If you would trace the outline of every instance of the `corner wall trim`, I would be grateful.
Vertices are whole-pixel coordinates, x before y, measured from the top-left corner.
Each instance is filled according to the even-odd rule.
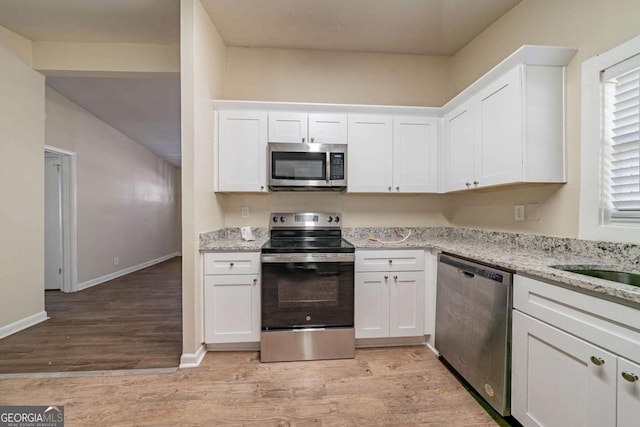
[[[146,262],[99,277],[78,284],[73,290],[73,292],[79,291],[117,278],[154,265],[175,257],[179,255],[175,252]]]
[[[179,369],[191,368],[195,368],[198,367],[206,354],[207,350],[205,345],[201,345],[198,350],[194,353],[183,353],[181,357]]]
[[[5,326],[0,327],[0,339],[1,339],[25,329],[35,325],[44,321],[48,319],[47,312],[43,311],[27,317],[12,323]]]

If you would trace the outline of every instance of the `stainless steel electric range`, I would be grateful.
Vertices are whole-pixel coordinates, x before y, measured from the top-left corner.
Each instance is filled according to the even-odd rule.
[[[336,213],[273,213],[270,222],[270,240],[262,247],[261,262],[262,271],[261,312],[262,329],[261,336],[261,362],[351,358],[355,356],[354,307],[354,246],[342,239],[341,226],[341,215]]]

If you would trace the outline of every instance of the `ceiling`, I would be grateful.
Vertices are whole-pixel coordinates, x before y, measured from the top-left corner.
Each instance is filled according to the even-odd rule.
[[[200,0],[228,46],[286,48],[437,55],[452,55],[522,0]],[[34,41],[49,41],[155,43],[162,44],[179,43],[180,1],[174,0],[0,0],[0,25]],[[134,78],[47,77],[47,84],[104,121],[176,166],[180,164],[180,95],[179,78],[162,76],[157,78]]]
[[[112,78],[66,77],[47,77],[47,85],[86,109],[94,115],[137,142],[147,147],[153,152],[175,166],[180,166],[180,76],[160,78]]]
[[[272,0],[267,1],[251,0],[200,0],[228,46],[269,47],[435,55],[453,55],[485,29],[521,1],[519,0]]]

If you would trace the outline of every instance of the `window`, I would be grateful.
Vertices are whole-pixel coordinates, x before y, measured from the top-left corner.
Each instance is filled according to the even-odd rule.
[[[587,239],[636,243],[640,241],[640,35],[610,50],[585,61],[582,65],[581,183],[579,237]]]
[[[603,182],[602,188],[603,216],[605,222],[632,222],[640,220],[640,64],[640,54],[633,57],[603,71],[601,77],[603,92],[603,155],[602,170]]]

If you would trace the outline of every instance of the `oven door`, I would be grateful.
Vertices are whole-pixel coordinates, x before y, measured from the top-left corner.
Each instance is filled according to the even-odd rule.
[[[263,255],[262,266],[261,300],[262,330],[328,327],[354,327],[354,269],[353,254],[346,254],[350,261],[321,260],[298,262],[281,255],[277,256]],[[312,255],[318,257],[317,253]]]

